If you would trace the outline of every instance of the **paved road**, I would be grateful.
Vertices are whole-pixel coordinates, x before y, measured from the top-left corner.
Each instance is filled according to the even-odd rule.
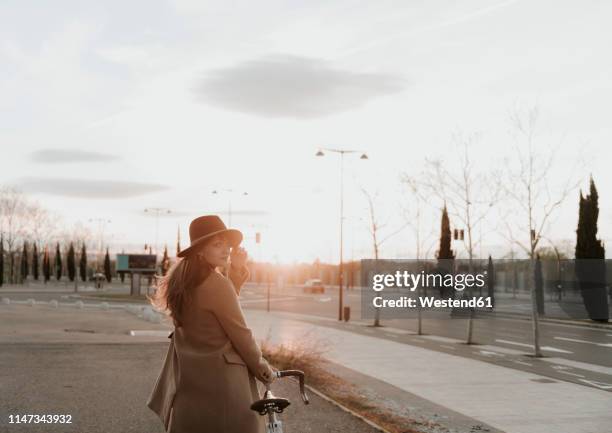
[[[456,344],[465,339],[466,321],[462,319],[423,319],[423,336],[412,335],[417,328],[416,319],[383,319],[382,324],[386,326],[379,329],[363,326],[373,321],[360,319],[361,295],[350,291],[345,294],[345,305],[351,306],[352,318],[348,328],[358,333],[369,334],[446,353],[473,358],[563,380],[612,391],[612,330],[598,329],[541,322],[541,343],[545,360],[534,360],[527,356],[532,350],[532,330],[530,321],[498,318],[477,319],[474,323],[474,341],[479,344],[471,346]],[[346,325],[337,323],[337,292],[331,291],[323,295],[303,294],[300,289],[290,288],[283,294],[272,294],[270,307],[274,310],[307,315],[306,319],[328,326],[340,326],[347,330]],[[266,288],[247,283],[242,292],[242,302],[245,309],[267,309]],[[57,299],[64,302],[72,302],[75,298],[73,293],[7,292],[3,291],[0,296],[23,300],[30,298],[41,300]],[[117,286],[114,291],[130,290],[125,286]],[[84,298],[92,293],[80,293]],[[85,302],[96,302],[86,298]]]
[[[144,406],[168,345],[160,343],[134,343],[122,344],[27,343],[23,344],[2,344],[2,355],[0,359],[0,380],[3,390],[0,396],[0,432],[86,432],[90,433],[125,432],[151,433],[164,431],[158,417]],[[376,430],[315,395],[310,394],[311,404],[305,408],[300,401],[295,383],[280,381],[272,385],[276,393],[293,401],[283,419],[289,431],[312,432],[341,432],[376,433]],[[72,414],[72,424],[21,425],[8,423],[8,414]]]
[[[164,431],[161,422],[145,404],[158,374],[168,345],[167,337],[131,337],[127,331],[134,329],[168,331],[168,325],[147,322],[122,309],[105,310],[98,308],[79,309],[62,306],[54,308],[44,305],[30,307],[0,304],[0,432],[81,432],[96,433],[117,432],[152,433]],[[315,395],[310,394],[311,405],[301,405],[297,384],[292,381],[280,380],[273,384],[273,390],[277,395],[289,398],[293,402],[283,419],[289,432],[335,432],[376,433],[374,428]],[[72,417],[72,424],[9,424],[10,414],[66,414]]]

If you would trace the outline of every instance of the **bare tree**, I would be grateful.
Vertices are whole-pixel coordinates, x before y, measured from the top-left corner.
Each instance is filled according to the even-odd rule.
[[[404,173],[399,179],[406,187],[405,191],[408,195],[407,204],[405,204],[402,210],[402,215],[406,221],[407,225],[411,227],[415,237],[415,256],[416,260],[427,259],[436,243],[435,232],[435,224],[429,224],[429,231],[424,231],[423,222],[425,205],[429,203],[423,188],[420,183],[425,174],[422,174],[418,177],[412,177]],[[438,208],[431,206],[432,210]]]
[[[27,220],[27,224],[26,229],[31,240],[36,243],[39,251],[41,251],[45,245],[55,240],[57,229],[60,222],[60,217],[44,208],[37,202],[27,203],[25,207],[25,212]]]
[[[425,160],[425,174],[420,182],[423,187],[442,202],[446,202],[450,213],[466,230],[467,236],[463,244],[468,256],[469,273],[474,273],[474,266],[473,262],[476,249],[482,240],[476,237],[476,231],[499,199],[501,186],[495,173],[482,170],[483,162],[476,164],[472,157],[473,148],[480,138],[479,133],[465,134],[457,132],[452,135],[452,140],[455,150],[454,167],[449,168],[449,164],[438,159]],[[473,341],[473,321],[474,309],[470,309],[470,313],[468,321],[466,342],[471,345]]]
[[[9,281],[14,284],[16,275],[15,268],[15,262],[16,246],[26,237],[27,215],[27,203],[24,195],[17,189],[10,187],[0,188],[0,230],[6,242],[9,261]]]
[[[405,174],[401,176],[401,181],[406,187],[406,191],[408,194],[408,201],[403,210],[403,215],[408,225],[412,228],[415,238],[415,257],[417,261],[417,266],[420,266],[421,259],[427,259],[430,252],[436,244],[434,226],[430,224],[430,231],[423,236],[422,228],[423,208],[423,204],[428,202],[419,182],[425,176],[422,172],[418,179]],[[417,335],[422,335],[422,311],[420,302],[417,302]],[[419,284],[418,291],[418,296],[421,297],[421,287]]]
[[[574,179],[573,170],[555,194],[551,191],[550,179],[557,147],[551,148],[543,152],[538,152],[536,146],[539,112],[537,106],[524,110],[516,108],[511,113],[510,117],[514,142],[513,156],[506,161],[506,175],[503,183],[505,192],[514,208],[514,213],[519,212],[520,218],[516,225],[505,221],[509,240],[523,250],[530,259],[530,275],[534,276],[536,251],[541,240],[545,238],[543,234],[551,217],[571,192],[578,187],[580,181]],[[534,343],[534,356],[542,357],[539,340],[539,325],[535,284],[531,284],[532,320]]]
[[[384,242],[401,232],[408,224],[404,224],[397,229],[387,234],[381,238],[379,231],[388,225],[388,221],[384,223],[380,223],[377,217],[376,208],[377,210],[377,199],[379,195],[379,191],[372,193],[365,188],[361,187],[362,192],[366,198],[368,204],[369,222],[369,231],[371,236],[374,255],[374,259],[378,261],[379,257],[380,249]],[[375,315],[374,326],[380,326],[380,308],[376,308]]]
[[[91,229],[79,221],[72,225],[69,229],[65,229],[58,232],[55,237],[55,240],[60,241],[64,245],[68,245],[72,242],[73,244],[78,245],[85,243],[89,246],[96,239]]]

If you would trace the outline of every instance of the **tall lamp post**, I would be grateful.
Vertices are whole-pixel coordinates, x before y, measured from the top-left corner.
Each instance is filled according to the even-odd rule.
[[[232,210],[231,201],[231,195],[233,194],[234,190],[230,189],[221,189],[217,190],[213,190],[211,194],[218,195],[222,193],[226,193],[229,195],[228,206],[228,227],[231,227]],[[241,196],[245,196],[249,194],[246,192],[242,192]]]
[[[317,158],[325,156],[323,150],[341,155],[340,156],[340,247],[339,270],[339,301],[338,320],[342,322],[343,308],[343,289],[344,283],[343,254],[343,223],[344,215],[343,217],[344,197],[343,199],[344,191],[343,182],[344,160],[345,154],[351,154],[358,153],[361,151],[355,150],[323,148],[316,153]],[[367,160],[368,156],[363,152],[360,157],[361,160]]]
[[[155,216],[155,253],[157,256],[158,252],[158,231],[159,215],[162,214],[170,214],[171,210],[166,208],[154,207],[150,208],[143,209],[145,213],[153,213]]]

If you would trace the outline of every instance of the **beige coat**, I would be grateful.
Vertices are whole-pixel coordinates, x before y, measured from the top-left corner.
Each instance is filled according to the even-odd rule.
[[[272,374],[269,365],[263,358],[259,347],[246,323],[238,298],[240,287],[249,276],[246,268],[239,271],[231,268],[229,279],[215,271],[193,291],[192,301],[184,307],[182,326],[175,328],[162,369],[147,404],[160,418],[169,433],[260,433],[265,431],[264,419],[249,408],[251,403],[260,398],[255,380],[265,381],[263,374]]]

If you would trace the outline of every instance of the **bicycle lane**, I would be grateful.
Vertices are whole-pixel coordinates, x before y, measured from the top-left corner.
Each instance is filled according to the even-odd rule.
[[[389,384],[455,412],[480,421],[500,430],[510,433],[547,433],[551,432],[598,433],[612,432],[612,395],[608,392],[571,383],[553,380],[539,375],[450,354],[443,353],[379,338],[349,332],[292,319],[289,313],[278,314],[246,309],[247,321],[257,335],[267,335],[272,344],[320,341],[328,347],[325,357],[331,361],[366,376]]]

